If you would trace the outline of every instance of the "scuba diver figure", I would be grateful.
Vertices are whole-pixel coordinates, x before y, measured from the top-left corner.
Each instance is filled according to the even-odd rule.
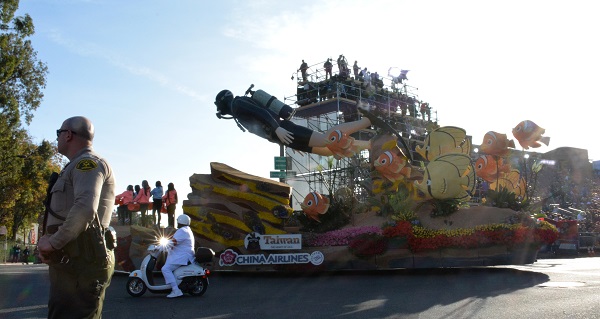
[[[261,90],[252,91],[253,85],[251,85],[244,95],[251,93],[251,97],[245,96],[234,97],[232,92],[228,90],[223,90],[217,94],[215,102],[217,109],[216,116],[220,119],[234,119],[242,131],[246,130],[271,142],[286,146],[298,151],[312,153],[324,156],[335,155],[327,146],[330,142],[329,137],[332,133],[341,132],[349,135],[372,125],[371,120],[366,116],[357,121],[343,123],[332,127],[324,133],[318,132],[303,126],[296,124],[291,121],[295,111],[292,107],[281,102],[271,95]],[[370,141],[355,140],[352,145],[358,150],[370,149]]]

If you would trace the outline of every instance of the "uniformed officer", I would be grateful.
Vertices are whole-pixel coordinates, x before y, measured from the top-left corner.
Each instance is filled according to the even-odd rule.
[[[67,157],[70,161],[60,174],[51,190],[50,207],[46,222],[46,233],[39,240],[38,247],[42,261],[49,264],[50,289],[48,318],[100,318],[106,289],[109,285],[115,266],[114,251],[105,247],[101,251],[106,257],[90,258],[79,244],[85,230],[99,223],[102,230],[109,226],[115,195],[114,191],[115,181],[112,170],[108,163],[92,150],[92,143],[94,135],[94,127],[90,120],[84,117],[76,116],[65,120],[57,133],[57,151]]]

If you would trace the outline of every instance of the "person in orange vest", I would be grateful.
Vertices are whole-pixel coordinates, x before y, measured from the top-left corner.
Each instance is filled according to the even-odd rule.
[[[145,227],[148,223],[146,215],[150,203],[151,193],[151,189],[147,180],[142,180],[142,187],[132,202],[140,204],[141,220],[141,225]]]
[[[128,210],[127,205],[133,202],[134,192],[133,185],[128,185],[124,192],[116,196],[117,202],[121,203],[117,209],[117,213],[119,225],[123,225],[127,224],[131,225],[131,211]]]
[[[167,187],[167,190],[165,194],[162,199],[166,206],[167,210],[168,223],[168,227],[174,228],[174,217],[175,213],[176,205],[178,201],[177,192],[174,187],[174,183],[169,183]]]

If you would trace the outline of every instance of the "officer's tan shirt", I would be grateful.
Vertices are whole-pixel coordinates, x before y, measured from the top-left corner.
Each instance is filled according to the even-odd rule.
[[[61,172],[51,191],[51,208],[57,215],[67,218],[64,222],[49,213],[47,222],[47,226],[62,224],[57,232],[50,236],[50,244],[56,249],[61,249],[69,242],[73,240],[93,222],[95,213],[97,213],[101,223],[104,227],[108,227],[111,218],[115,196],[114,190],[115,186],[115,180],[112,170],[106,161],[98,156],[91,148],[84,148],[74,158]]]

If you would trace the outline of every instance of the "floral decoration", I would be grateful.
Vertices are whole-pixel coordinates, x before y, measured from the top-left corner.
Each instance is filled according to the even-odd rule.
[[[353,238],[350,242],[348,246],[351,253],[360,258],[368,258],[377,255],[381,255],[387,250],[388,246],[388,239],[380,234],[374,233],[364,233]]]
[[[320,234],[307,235],[303,240],[304,245],[309,246],[347,246],[353,238],[363,234],[381,234],[382,230],[380,227],[374,226],[365,226],[361,227],[345,228],[343,229],[335,230]]]
[[[534,245],[539,246],[543,244],[549,244],[555,241],[558,237],[558,233],[555,227],[544,221],[540,221],[535,227],[528,227],[521,224],[495,224],[483,225],[470,229],[438,230],[432,229],[428,229],[418,225],[414,225],[407,221],[399,221],[395,225],[384,228],[382,233],[385,237],[390,238],[399,237],[407,239],[409,248],[414,252],[452,247],[461,248],[473,248],[497,245],[506,245],[510,247],[515,247],[527,245]]]

